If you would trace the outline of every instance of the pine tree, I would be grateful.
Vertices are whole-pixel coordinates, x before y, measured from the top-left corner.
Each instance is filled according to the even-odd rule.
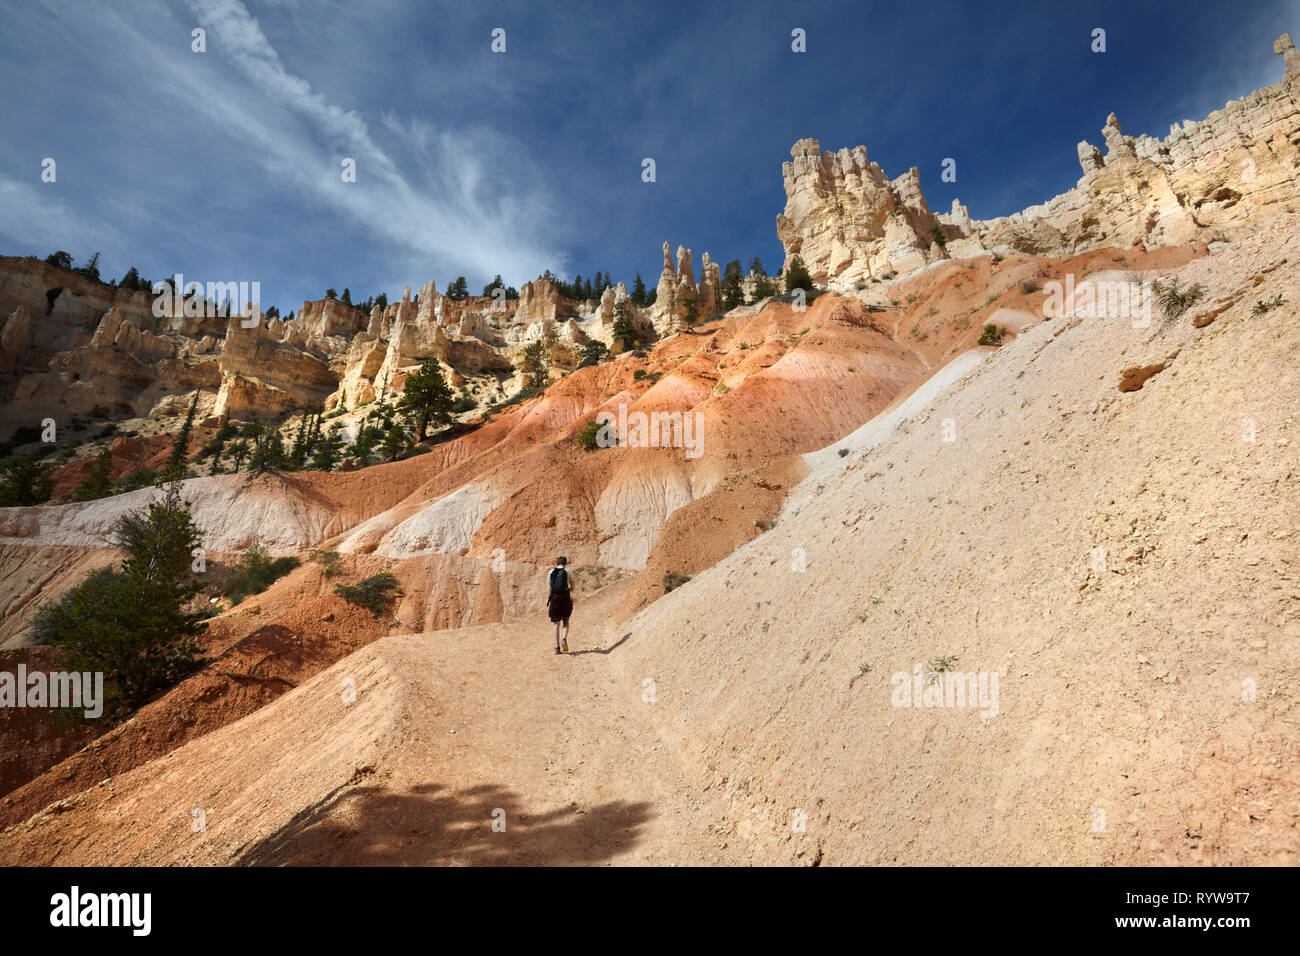
[[[291,464],[296,468],[300,468],[305,462],[307,455],[307,446],[306,442],[308,430],[308,420],[311,415],[304,409],[289,457]]]
[[[85,265],[72,270],[79,274],[95,281],[100,281],[100,276],[97,264],[100,257],[100,252],[96,252]]]
[[[202,613],[188,613],[185,608],[204,586],[189,579],[190,562],[201,541],[187,504],[181,497],[179,481],[165,485],[161,496],[143,508],[123,515],[114,527],[115,544],[124,554],[120,569],[101,568],[57,602],[44,605],[37,614],[35,629],[40,642],[55,645],[57,666],[68,671],[105,673],[109,683],[105,694],[111,708],[135,708],[202,665],[196,638],[206,628]]]
[[[362,425],[358,430],[350,451],[350,456],[356,458],[363,467],[372,463],[376,448],[383,436],[379,429],[371,425]]]
[[[763,266],[759,257],[755,256],[751,261],[750,272],[752,275],[761,276],[768,276]]]
[[[425,439],[429,423],[447,424],[451,421],[454,398],[436,359],[427,359],[418,370],[406,379],[402,396],[398,406],[414,429],[417,442]]]
[[[795,254],[785,272],[785,289],[787,293],[800,289],[812,292],[813,286],[811,277],[799,256]]]
[[[229,452],[235,472],[240,471],[245,460],[247,460],[250,450],[248,442],[242,439],[231,443]]]
[[[48,500],[52,493],[52,480],[48,469],[39,462],[37,455],[33,452],[8,464],[0,475],[0,507],[9,507],[35,505]]]
[[[545,388],[548,382],[549,372],[549,358],[547,354],[546,341],[539,339],[526,346],[524,354],[524,370],[527,377],[528,387],[535,390],[540,390]]]
[[[722,306],[725,311],[730,311],[742,305],[744,298],[741,265],[739,260],[733,260],[726,265],[722,280]]]
[[[631,318],[630,310],[625,301],[620,300],[615,306],[612,332],[614,337],[622,340],[625,348],[635,345],[639,337]]]
[[[171,453],[164,474],[168,480],[177,480],[185,477],[188,460],[189,440],[195,418],[199,391],[196,390],[183,424],[174,441]]]
[[[344,446],[342,436],[337,428],[323,433],[312,454],[311,462],[314,469],[321,471],[330,471],[335,467],[342,456]]]
[[[407,435],[400,425],[392,422],[384,435],[382,445],[382,452],[386,460],[391,462],[404,450],[407,444]]]
[[[639,307],[644,307],[646,304],[646,287],[641,277],[638,272],[635,278],[632,292],[630,297],[632,302]]]

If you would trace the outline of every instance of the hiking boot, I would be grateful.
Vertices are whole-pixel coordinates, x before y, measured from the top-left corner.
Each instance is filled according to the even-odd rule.
[[[561,648],[557,645],[554,650],[555,654],[557,654],[557,655],[561,653]]]
[[[560,649],[563,653],[568,653],[569,649],[567,643],[567,639],[562,642]]]

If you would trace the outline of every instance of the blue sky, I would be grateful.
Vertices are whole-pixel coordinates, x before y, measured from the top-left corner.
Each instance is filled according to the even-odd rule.
[[[780,169],[796,139],[815,136],[826,150],[862,144],[891,178],[917,165],[931,209],[944,212],[959,197],[978,219],[1009,213],[1067,190],[1080,176],[1074,145],[1082,138],[1101,145],[1100,127],[1113,109],[1127,134],[1167,135],[1169,124],[1203,115],[1283,75],[1272,41],[1283,31],[1300,36],[1300,0],[1268,2],[964,3],[439,3],[194,0],[11,2],[0,2],[0,253],[22,255],[67,249],[79,263],[99,249],[103,275],[118,277],[132,264],[155,280],[178,270],[197,281],[261,281],[263,303],[288,311],[332,286],[360,298],[465,275],[475,292],[498,271],[516,287],[548,268],[566,276],[604,271],[630,283],[636,271],[654,285],[664,239],[725,261],[760,256],[773,273],[783,258],[774,223],[785,202]],[[1094,27],[1107,29],[1107,53],[1089,51]],[[190,30],[207,30],[207,53],[192,53]],[[791,29],[807,31],[807,53],[791,52]],[[39,180],[44,157],[57,161],[57,183]],[[341,182],[342,158],[357,160],[357,182]],[[944,157],[957,160],[957,182],[939,180]],[[506,29],[506,53],[489,49],[495,27]],[[655,158],[657,182],[641,182],[644,157]]]

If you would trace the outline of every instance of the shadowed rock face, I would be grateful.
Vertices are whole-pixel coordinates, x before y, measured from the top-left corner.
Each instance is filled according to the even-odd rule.
[[[913,272],[941,258],[960,258],[991,250],[1055,256],[1072,254],[1105,246],[1151,246],[1239,239],[1296,204],[1300,162],[1300,58],[1288,34],[1280,37],[1273,49],[1286,60],[1283,81],[1234,101],[1200,121],[1174,124],[1165,139],[1126,136],[1113,112],[1101,130],[1106,152],[1085,141],[1077,146],[1083,176],[1073,190],[1012,215],[975,221],[956,199],[949,214],[931,215],[914,169],[890,181],[876,164],[868,161],[865,147],[822,152],[816,139],[799,140],[783,170],[788,204],[776,223],[787,261],[799,254],[815,280],[841,289],[863,279]],[[936,242],[936,229],[946,241]]]

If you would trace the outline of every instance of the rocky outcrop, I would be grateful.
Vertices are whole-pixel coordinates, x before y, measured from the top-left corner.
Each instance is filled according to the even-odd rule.
[[[788,204],[776,224],[788,261],[798,254],[817,283],[842,290],[860,281],[916,271],[939,258],[969,256],[990,250],[1060,256],[1104,246],[1131,247],[1239,240],[1271,219],[1300,205],[1300,54],[1286,34],[1273,47],[1285,60],[1284,80],[1226,105],[1203,120],[1174,125],[1165,139],[1126,136],[1117,117],[1111,113],[1101,131],[1105,151],[1085,141],[1076,149],[1082,175],[1075,188],[1046,202],[1006,217],[975,221],[957,200],[949,214],[931,215],[914,169],[891,181],[867,157],[865,147],[822,153],[816,139],[799,140],[783,170]]]
[[[782,165],[787,202],[784,213],[777,217],[777,235],[786,250],[786,265],[798,254],[817,284],[830,284],[911,271],[924,266],[937,220],[930,212],[920,187],[917,168],[891,181],[876,163],[869,161],[866,146],[823,153],[816,139],[799,140],[791,150],[792,161]]]
[[[700,283],[695,282],[691,250],[678,246],[675,266],[669,244],[663,242],[663,267],[657,287],[655,301],[649,312],[649,317],[655,330],[662,335],[678,332],[693,321],[698,321],[717,311],[721,288],[720,269],[707,252],[703,254]]]
[[[213,414],[241,418],[274,418],[299,409],[319,407],[338,385],[338,378],[323,358],[283,341],[284,324],[259,322],[247,328],[244,317],[232,316],[229,320],[219,362],[222,379]]]
[[[563,297],[553,282],[546,278],[540,278],[524,284],[520,291],[520,297],[514,316],[514,323],[527,326],[540,321],[553,322],[560,318],[571,317],[577,313],[573,303]]]
[[[31,317],[26,307],[18,306],[8,317],[0,334],[0,365],[11,368],[17,366],[26,355],[32,340]]]

